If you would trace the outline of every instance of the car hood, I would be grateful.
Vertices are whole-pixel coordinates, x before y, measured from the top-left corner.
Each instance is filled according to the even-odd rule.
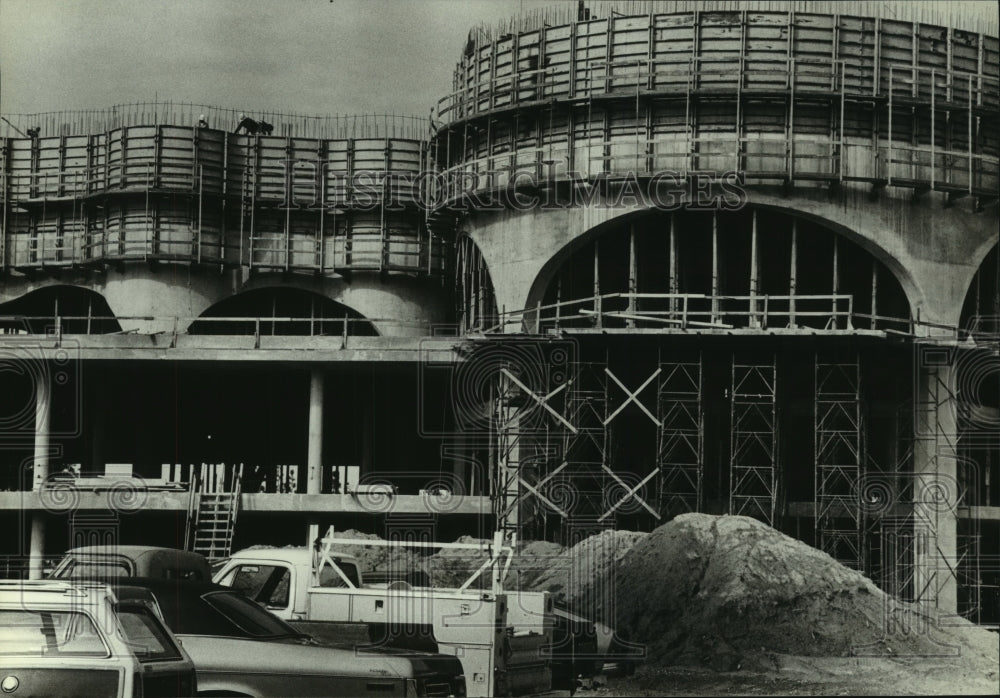
[[[402,678],[433,674],[457,675],[461,673],[461,666],[457,658],[443,655],[411,653],[365,652],[290,641],[272,641],[216,636],[179,635],[184,648],[191,658],[197,671],[241,672],[250,673],[280,673],[319,674],[333,676],[345,675],[387,678]]]

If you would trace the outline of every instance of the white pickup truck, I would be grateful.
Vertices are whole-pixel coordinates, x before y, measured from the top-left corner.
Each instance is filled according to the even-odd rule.
[[[333,545],[388,545],[382,541],[325,538],[319,550],[303,548],[257,548],[236,553],[215,572],[214,582],[241,590],[273,613],[313,635],[324,639],[388,645],[452,654],[461,658],[469,696],[524,695],[564,688],[574,690],[577,673],[570,653],[568,665],[553,660],[554,635],[559,621],[548,592],[504,592],[496,582],[490,592],[472,588],[473,577],[462,588],[432,588],[416,576],[400,580],[368,584],[356,557],[333,549]],[[495,576],[501,568],[500,545],[490,546]],[[426,547],[462,547],[479,550],[478,544],[422,544]]]

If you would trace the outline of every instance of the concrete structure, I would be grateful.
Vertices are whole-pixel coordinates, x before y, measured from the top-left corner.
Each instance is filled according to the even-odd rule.
[[[181,487],[202,464],[244,464],[244,495],[237,542],[299,543],[307,522],[376,529],[389,519],[433,521],[443,535],[488,532],[495,522],[523,536],[568,540],[608,526],[649,529],[690,510],[753,515],[864,570],[894,593],[992,625],[1000,621],[999,574],[987,554],[1000,541],[1000,365],[997,358],[1000,62],[996,32],[873,2],[841,15],[839,6],[764,3],[697,5],[680,2],[561,8],[470,33],[448,93],[426,121],[312,119],[265,114],[279,135],[245,135],[196,126],[202,106],[152,105],[48,120],[37,139],[10,133],[4,142],[2,314],[11,333],[0,344],[8,391],[33,407],[3,415],[6,472],[28,466],[37,480],[71,462],[92,474],[124,462],[151,487],[143,512],[111,511],[124,537],[140,535],[147,520],[164,543],[187,509]],[[95,514],[111,506],[97,488],[56,507],[51,491],[16,473],[0,504],[23,523],[21,553],[55,552],[79,523],[67,511]],[[208,123],[235,126],[234,115],[216,109]],[[37,123],[10,118],[22,130]]]

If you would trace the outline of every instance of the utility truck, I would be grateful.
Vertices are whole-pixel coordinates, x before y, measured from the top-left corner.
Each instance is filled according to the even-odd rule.
[[[328,641],[338,638],[359,638],[372,644],[433,651],[456,656],[462,661],[468,696],[526,695],[564,688],[574,691],[577,673],[572,652],[567,653],[566,643],[574,641],[574,634],[565,632],[561,643],[556,636],[560,622],[548,592],[504,591],[503,582],[510,565],[513,548],[505,544],[499,532],[485,548],[489,558],[458,588],[435,588],[412,572],[402,578],[369,583],[357,558],[340,550],[347,546],[385,546],[482,551],[484,544],[338,539],[332,530],[308,548],[256,548],[235,553],[217,570],[214,582],[240,590],[275,614],[312,635]],[[492,579],[487,590],[476,588],[476,580],[488,573]],[[580,653],[592,658],[597,647],[580,647]],[[553,661],[554,656],[562,654],[568,659]]]

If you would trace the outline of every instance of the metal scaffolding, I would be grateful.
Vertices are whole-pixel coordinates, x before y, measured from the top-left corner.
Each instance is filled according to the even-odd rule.
[[[857,569],[862,568],[864,523],[858,495],[862,472],[863,452],[860,396],[861,374],[857,355],[851,360],[825,360],[817,354],[815,361],[814,423],[815,509],[817,547],[845,565]]]
[[[658,398],[657,463],[660,473],[658,492],[659,511],[664,518],[671,518],[682,513],[702,511],[704,454],[704,422],[702,408],[702,356],[700,351],[696,361],[669,361],[660,356],[659,365]]]
[[[619,510],[623,512],[637,511],[644,508],[657,521],[661,520],[660,511],[646,500],[645,488],[650,481],[654,481],[659,473],[659,468],[657,464],[646,474],[632,472],[618,473],[606,464],[602,467],[609,479],[610,489],[605,490],[605,510],[597,520],[602,521],[614,516]],[[641,383],[633,389],[626,385],[606,366],[604,372],[609,381],[605,383],[607,390],[612,391],[612,384],[619,389],[614,391],[617,396],[619,392],[624,394],[624,399],[616,397],[615,407],[604,420],[604,426],[608,429],[611,422],[632,404],[646,416],[658,430],[661,422],[654,413],[643,401],[642,394],[655,382],[662,372],[662,368],[658,367]],[[612,404],[611,395],[606,393],[607,407]]]
[[[753,516],[773,526],[777,507],[778,479],[776,384],[776,361],[773,354],[768,362],[739,363],[734,355],[732,365],[729,509],[731,514]]]
[[[497,530],[503,530],[506,537],[517,532],[520,521],[520,457],[522,437],[520,430],[520,407],[517,400],[523,393],[507,367],[500,369],[495,382],[494,411],[495,467],[491,468],[491,495]]]
[[[926,528],[916,525],[913,508],[914,494],[913,460],[914,456],[914,405],[912,399],[907,399],[895,412],[895,456],[889,471],[884,471],[869,458],[864,476],[865,482],[862,494],[868,528],[867,542],[869,547],[870,565],[869,576],[878,582],[879,586],[891,596],[903,601],[911,602],[916,599],[915,558],[916,538],[926,536]]]
[[[957,536],[958,558],[956,568],[958,587],[958,614],[975,623],[980,623],[982,619],[982,598],[984,585],[982,577],[981,560],[981,535],[978,530],[978,521],[973,519],[962,523],[972,531],[964,533],[960,532]]]
[[[604,512],[604,490],[608,483],[607,428],[607,359],[603,362],[579,362],[573,368],[572,386],[566,398],[566,427],[562,433],[562,463],[556,470],[549,473],[549,477],[557,475],[563,479],[563,485],[558,491],[563,494],[559,499],[567,517],[597,520]]]
[[[549,514],[554,513],[567,519],[573,512],[574,499],[566,488],[573,487],[572,478],[567,477],[568,462],[559,460],[558,442],[564,433],[575,433],[576,429],[567,412],[575,376],[568,377],[559,370],[536,371],[538,357],[531,353],[522,356],[516,351],[505,353],[493,346],[496,356],[507,357],[494,363],[494,357],[487,355],[488,370],[493,371],[492,388],[492,417],[490,423],[490,436],[493,447],[491,455],[491,496],[498,529],[509,535],[525,536],[532,526],[545,526]],[[526,371],[525,357],[532,362]]]

